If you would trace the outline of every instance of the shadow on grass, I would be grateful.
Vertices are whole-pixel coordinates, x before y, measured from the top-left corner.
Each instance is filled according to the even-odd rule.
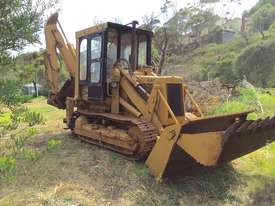
[[[231,165],[226,165],[217,168],[211,169],[203,169],[195,172],[194,174],[180,178],[168,179],[164,179],[162,183],[157,183],[154,178],[150,178],[146,177],[142,180],[145,187],[144,191],[140,192],[136,195],[135,204],[138,205],[180,205],[184,204],[189,205],[200,205],[198,204],[214,205],[225,202],[232,202],[236,203],[240,202],[236,188],[241,184],[245,184],[241,179],[241,175],[237,173]]]
[[[249,203],[245,204],[248,206],[264,206],[275,205],[275,178],[273,178],[273,179],[261,176],[254,176],[255,179],[257,179],[257,181],[263,183],[259,185],[258,185],[254,191],[249,193],[249,199],[250,199]]]
[[[214,205],[226,202],[240,203],[241,201],[237,191],[240,186],[245,186],[246,183],[243,181],[242,177],[230,164],[214,168],[204,168],[196,171],[184,177],[168,178],[165,179],[161,182],[157,182],[153,176],[149,174],[149,169],[145,166],[144,161],[136,162],[132,162],[124,159],[119,155],[113,152],[102,149],[99,147],[87,144],[92,149],[96,148],[100,151],[104,151],[106,155],[102,166],[109,169],[101,171],[101,175],[96,179],[104,184],[96,186],[96,190],[103,194],[104,198],[112,202],[126,196],[128,198],[136,205],[142,205],[146,206],[155,205],[180,205],[184,204],[191,205],[195,205],[207,203]],[[108,167],[106,164],[106,159],[108,163]],[[100,180],[102,178],[105,180]]]

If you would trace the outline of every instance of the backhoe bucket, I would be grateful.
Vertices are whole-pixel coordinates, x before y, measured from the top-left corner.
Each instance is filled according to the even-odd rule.
[[[231,161],[254,151],[270,143],[275,140],[275,117],[257,121],[246,120],[246,119],[249,112],[240,113],[196,119],[182,125],[176,125],[170,126],[164,129],[156,143],[146,162],[153,175],[158,178],[173,176],[182,176],[187,175],[202,167],[213,167],[218,165],[227,163]]]

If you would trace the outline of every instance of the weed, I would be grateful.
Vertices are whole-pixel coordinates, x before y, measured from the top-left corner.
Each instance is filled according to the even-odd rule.
[[[18,135],[13,134],[12,133],[11,138],[14,144],[14,148],[15,154],[17,150],[19,150],[25,146],[26,141],[28,138],[28,136],[23,133],[21,134],[16,134]]]
[[[16,162],[15,158],[8,156],[0,156],[0,179],[10,179],[14,178],[16,167]]]
[[[11,113],[9,112],[5,112],[1,113],[0,111],[0,125],[7,125],[10,121],[10,117]]]
[[[39,156],[38,152],[32,149],[23,148],[21,154],[22,159],[33,161],[36,161],[38,158],[38,154]]]
[[[34,135],[38,134],[38,132],[37,128],[31,127],[32,128],[28,128],[27,131],[30,136],[34,136]]]
[[[47,146],[47,150],[50,151],[55,150],[53,149],[57,148],[57,146],[61,144],[62,141],[60,140],[52,139],[48,141]]]
[[[28,111],[24,116],[24,121],[27,122],[29,126],[32,126],[40,124],[44,124],[45,122],[44,118],[42,114],[36,112]]]
[[[0,138],[4,136],[7,132],[7,128],[4,126],[0,125]]]

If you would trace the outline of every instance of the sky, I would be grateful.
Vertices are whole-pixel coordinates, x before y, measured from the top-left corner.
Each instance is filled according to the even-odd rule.
[[[59,20],[64,30],[66,35],[71,43],[75,45],[75,32],[88,27],[93,26],[96,21],[115,21],[113,20],[118,19],[124,24],[130,23],[133,20],[137,20],[142,24],[142,17],[147,14],[151,14],[153,12],[156,14],[160,14],[160,8],[164,1],[164,0],[94,0],[62,0],[60,5],[62,10],[59,13]],[[218,14],[225,13],[228,9],[232,16],[237,17],[241,17],[243,11],[248,10],[256,4],[258,0],[243,0],[241,5],[236,4],[229,8],[222,5],[218,5],[215,9]],[[193,3],[198,0],[170,0],[174,2],[173,3],[176,9],[182,8],[189,3]],[[44,36],[42,31],[41,35],[41,39],[42,45],[31,45],[27,47],[25,51],[32,51],[37,50],[44,47]]]

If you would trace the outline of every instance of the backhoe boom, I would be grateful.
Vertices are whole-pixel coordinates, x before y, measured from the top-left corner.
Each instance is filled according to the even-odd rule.
[[[72,96],[73,86],[72,87],[73,81],[68,80],[65,85],[64,83],[65,88],[59,88],[60,82],[59,75],[61,62],[59,60],[59,56],[61,56],[64,62],[66,68],[69,74],[71,79],[74,79],[75,75],[76,63],[76,52],[74,46],[69,43],[58,20],[58,13],[54,13],[46,22],[44,30],[45,32],[46,46],[46,50],[44,54],[44,62],[46,70],[45,73],[47,79],[50,87],[50,92],[48,102],[50,104],[58,107],[59,108],[65,108],[65,102],[67,96]],[[60,54],[56,51],[59,50]]]

